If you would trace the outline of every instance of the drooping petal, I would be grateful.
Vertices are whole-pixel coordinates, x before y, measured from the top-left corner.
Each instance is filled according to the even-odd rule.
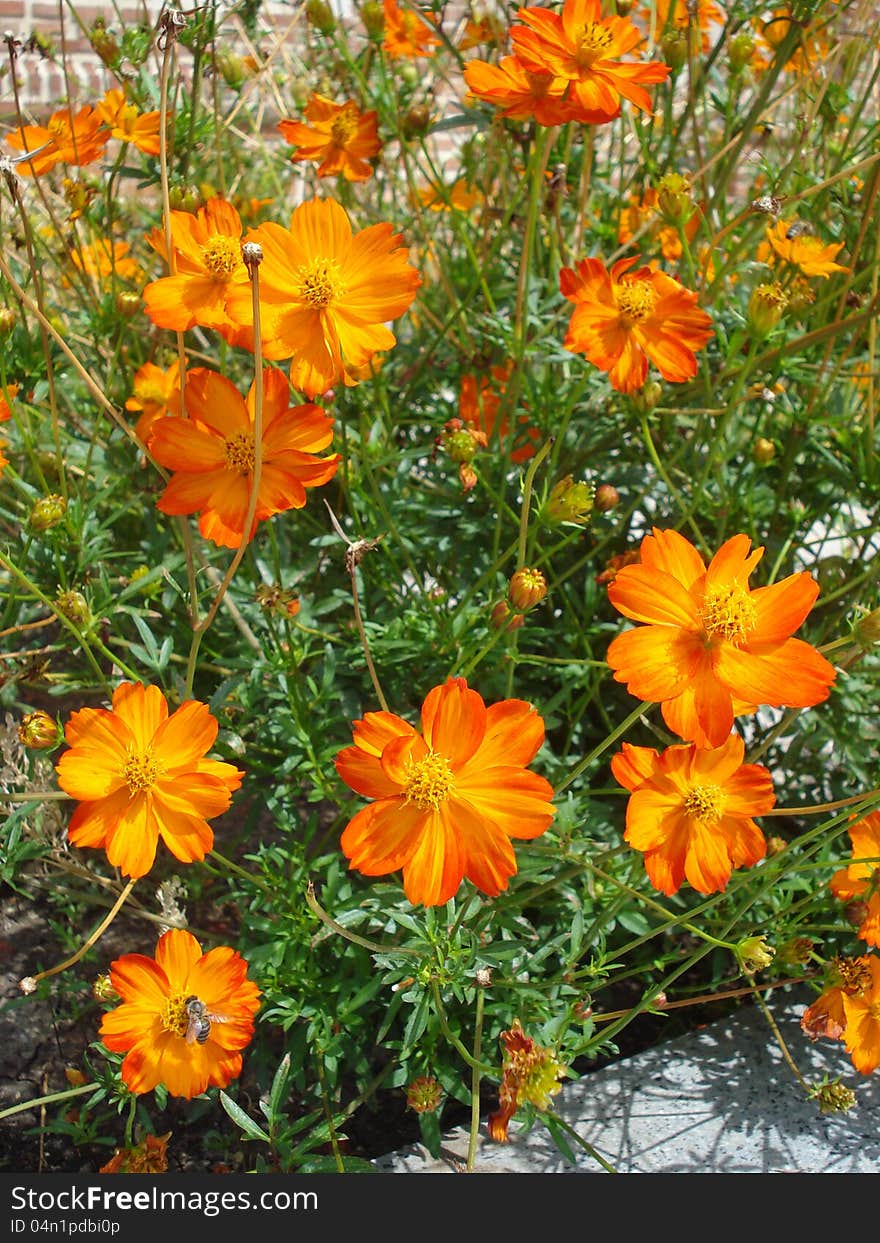
[[[458,803],[446,802],[439,809],[425,817],[425,826],[414,851],[403,867],[403,881],[406,898],[414,905],[421,904],[427,906],[439,905],[449,900],[459,888],[464,875],[464,856],[466,847],[463,837],[462,817]]]

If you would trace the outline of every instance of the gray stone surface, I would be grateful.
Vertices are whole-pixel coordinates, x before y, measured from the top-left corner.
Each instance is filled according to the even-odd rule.
[[[574,1080],[567,1080],[554,1102],[555,1110],[620,1173],[880,1173],[880,1070],[867,1077],[856,1073],[841,1041],[822,1040],[812,1043],[800,1032],[799,1017],[815,994],[797,991],[771,1005],[771,1011],[802,1074],[812,1084],[828,1074],[856,1092],[856,1105],[845,1114],[822,1115],[785,1062],[765,1018],[757,1007],[747,1007],[726,1019]],[[581,1149],[574,1167],[560,1153],[540,1121],[526,1134],[513,1122],[510,1142],[500,1145],[488,1139],[483,1118],[475,1173],[603,1173],[599,1164]],[[381,1172],[462,1173],[469,1139],[465,1127],[445,1135],[441,1158],[436,1161],[420,1144],[375,1160]]]

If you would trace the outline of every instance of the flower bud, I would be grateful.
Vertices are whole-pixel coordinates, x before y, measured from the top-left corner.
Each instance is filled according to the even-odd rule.
[[[567,475],[553,486],[543,511],[543,518],[548,524],[571,523],[584,526],[588,521],[594,505],[595,489],[593,485],[582,481],[575,482],[572,475]]]
[[[115,1002],[119,999],[119,995],[111,983],[111,978],[109,973],[104,973],[97,976],[94,981],[92,987],[92,993],[95,1000],[101,1002]]]
[[[4,306],[0,306],[0,339],[6,338],[12,333],[16,325],[17,319],[17,315],[10,307]]]
[[[641,389],[634,393],[632,399],[635,406],[640,412],[649,413],[659,405],[663,391],[661,383],[656,380],[648,380],[643,385]]]
[[[407,1107],[420,1114],[429,1113],[434,1113],[439,1109],[442,1098],[442,1089],[438,1081],[432,1076],[420,1076],[413,1080],[407,1087]]]
[[[692,215],[693,208],[692,189],[690,181],[683,175],[672,172],[665,175],[657,185],[657,199],[659,210],[666,220],[673,225],[681,223]]]
[[[251,76],[244,57],[228,48],[220,48],[215,51],[213,58],[214,67],[223,79],[227,86],[235,90],[240,89],[246,78]]]
[[[776,835],[772,835],[767,838],[766,847],[766,853],[768,858],[773,857],[781,853],[787,848],[788,844],[784,838]]]
[[[809,937],[799,936],[791,939],[780,947],[778,953],[778,962],[790,965],[803,965],[809,962],[814,949],[814,943]]]
[[[868,917],[869,913],[869,906],[867,902],[858,898],[847,903],[844,908],[844,914],[849,923],[857,927],[864,923]]]
[[[79,592],[75,590],[69,590],[57,594],[55,601],[55,607],[60,613],[79,626],[84,626],[91,620],[91,612],[86,598]]]
[[[754,38],[747,32],[741,32],[731,40],[728,49],[728,63],[731,70],[734,74],[741,72],[752,60],[756,46]]]
[[[688,52],[688,43],[687,36],[680,30],[670,30],[663,35],[660,44],[664,61],[674,73],[681,69],[687,60]]]
[[[106,67],[112,68],[119,62],[121,55],[119,46],[113,34],[107,30],[104,19],[97,17],[88,35],[92,47]]]
[[[22,744],[29,749],[42,750],[52,748],[59,744],[62,738],[62,732],[57,722],[43,710],[36,710],[25,715],[21,720],[18,727],[18,737]]]
[[[860,617],[856,622],[854,628],[855,637],[862,647],[866,648],[880,642],[880,609],[875,609]]]
[[[126,290],[118,293],[115,300],[115,308],[118,314],[126,318],[131,318],[140,311],[142,304],[142,299],[140,294]]]
[[[776,447],[773,441],[759,436],[754,442],[752,448],[752,457],[753,461],[760,465],[767,465],[773,460],[776,454]]]
[[[381,39],[384,34],[384,9],[380,0],[366,0],[360,7],[360,15],[368,36],[374,39]]]
[[[737,942],[736,951],[743,974],[752,975],[769,966],[773,960],[776,951],[767,941],[763,935],[756,935]]]
[[[530,609],[546,597],[547,593],[547,583],[544,575],[539,569],[523,567],[515,572],[509,581],[508,595],[510,602],[518,612],[524,612]]]
[[[403,118],[401,128],[402,133],[405,138],[410,139],[424,135],[428,130],[431,123],[431,114],[429,108],[424,104],[414,104],[408,109]]]
[[[524,622],[525,618],[522,613],[514,613],[506,601],[502,600],[497,602],[493,607],[490,616],[491,625],[495,629],[503,629],[507,631],[512,631],[520,627]]]
[[[336,29],[336,18],[327,0],[307,0],[305,9],[308,22],[322,34],[329,35]]]
[[[202,196],[196,186],[175,185],[169,189],[169,204],[172,210],[181,210],[194,214],[203,204]]]
[[[63,520],[67,506],[64,497],[58,494],[52,493],[37,500],[33,506],[29,518],[29,526],[32,531],[39,532],[45,531],[54,527]]]
[[[594,503],[597,511],[602,513],[607,512],[616,507],[620,501],[620,496],[618,491],[613,485],[607,484],[601,484],[596,490]]]
[[[783,288],[777,281],[771,284],[760,284],[754,288],[749,300],[747,312],[747,325],[751,334],[758,339],[763,339],[770,333],[780,320],[788,304],[788,296]]]

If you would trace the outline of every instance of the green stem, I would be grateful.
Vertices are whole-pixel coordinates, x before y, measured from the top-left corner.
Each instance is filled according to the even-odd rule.
[[[99,1083],[93,1082],[88,1084],[25,1101],[0,1111],[0,1120],[41,1106],[72,1099],[94,1091],[100,1087]]]
[[[531,499],[535,475],[538,468],[552,448],[554,441],[552,436],[542,446],[530,463],[525,476],[521,511],[519,537],[517,557],[517,569],[525,567],[528,529]]]
[[[484,989],[477,987],[474,1044],[471,1083],[471,1119],[466,1169],[468,1173],[473,1172],[478,1140],[480,1119],[480,1081],[481,1077],[480,1066],[484,1004]]]
[[[592,763],[596,759],[637,721],[647,710],[648,705],[640,704],[625,719],[621,724],[584,758],[576,765],[569,775],[555,790],[556,796],[560,793],[579,777]]]
[[[331,917],[318,902],[315,896],[313,882],[309,881],[306,893],[306,903],[324,925],[340,936],[373,952],[385,955],[392,955],[399,954],[419,959],[420,954],[414,950],[403,947],[383,945],[360,936],[345,928]]]

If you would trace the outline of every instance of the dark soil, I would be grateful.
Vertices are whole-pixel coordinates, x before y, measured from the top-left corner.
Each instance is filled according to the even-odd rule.
[[[80,963],[56,978],[48,995],[22,996],[18,981],[60,961],[67,951],[48,934],[45,913],[33,902],[5,889],[0,904],[0,1109],[68,1088],[67,1070],[89,1073],[84,1058],[95,1039],[103,1008],[90,995],[95,975],[117,954],[128,952],[134,936],[143,936],[143,924],[121,913],[98,946]],[[56,1104],[21,1112],[0,1122],[0,1172],[96,1172],[113,1156],[114,1146],[123,1144],[124,1116],[104,1113],[92,1129],[80,1112],[80,1101],[74,1098],[66,1109]],[[212,1103],[169,1100],[166,1110],[158,1114],[150,1101],[151,1121],[157,1132],[172,1132],[168,1149],[169,1173],[234,1173],[253,1167],[254,1145],[243,1151],[233,1138],[237,1132]],[[420,1140],[418,1116],[407,1109],[402,1091],[380,1091],[346,1121],[342,1148],[347,1154],[370,1160]],[[730,1012],[731,1004],[717,1003],[658,1016],[646,1014],[628,1025],[616,1038],[620,1053],[574,1067],[586,1074]],[[248,1078],[248,1058],[236,1087],[238,1100],[256,1117],[259,1087]],[[470,1111],[453,1100],[445,1106],[440,1125],[444,1131],[467,1121]],[[639,1000],[636,988],[632,994],[603,992],[603,1008],[622,1008]],[[497,1107],[494,1085],[488,1083],[482,1103],[484,1111]]]

